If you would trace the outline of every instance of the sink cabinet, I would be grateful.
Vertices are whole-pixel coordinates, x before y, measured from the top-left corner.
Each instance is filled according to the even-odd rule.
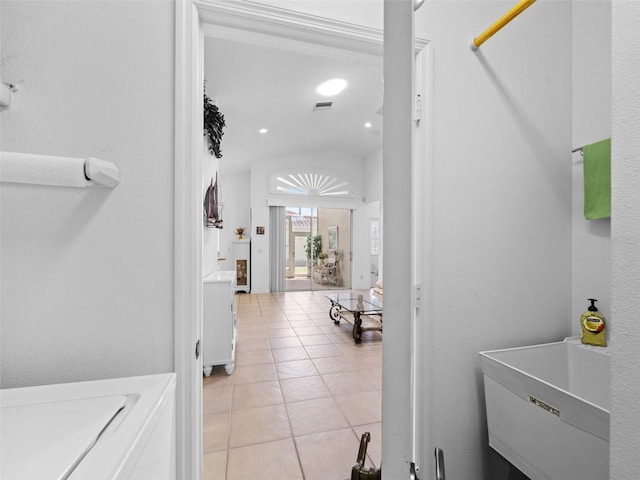
[[[484,379],[486,414],[490,446],[532,480],[601,480],[609,478],[609,420],[610,398],[609,382],[610,358],[608,348],[583,345],[578,337],[569,337],[560,342],[481,352],[480,359]]]
[[[236,321],[235,296],[235,271],[216,271],[206,277],[203,281],[203,338],[202,342],[203,360],[203,372],[205,376],[209,376],[214,365],[224,365],[227,375],[232,374],[235,364]]]

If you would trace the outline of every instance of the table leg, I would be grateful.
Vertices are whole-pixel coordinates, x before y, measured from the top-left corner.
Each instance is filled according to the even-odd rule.
[[[352,334],[355,343],[358,344],[362,342],[362,333],[360,313],[360,312],[355,311],[353,315],[354,315],[354,322]]]
[[[332,303],[332,305],[329,311],[329,315],[334,324],[338,325],[340,322],[340,309],[338,305],[334,303]]]

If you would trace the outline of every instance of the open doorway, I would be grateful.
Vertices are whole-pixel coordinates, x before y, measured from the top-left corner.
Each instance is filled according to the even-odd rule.
[[[239,9],[224,2],[195,2],[176,2],[176,5],[176,186],[176,318],[186,318],[185,322],[176,322],[176,369],[179,374],[177,418],[178,442],[178,473],[183,478],[201,478],[202,458],[200,402],[197,398],[202,385],[199,381],[201,362],[193,355],[202,327],[202,277],[200,269],[200,254],[201,218],[197,208],[201,205],[199,167],[193,160],[198,158],[202,151],[201,124],[203,25],[225,28],[245,28],[249,31],[282,35],[282,29],[287,31],[285,36],[314,45],[342,48],[372,56],[381,56],[382,32],[349,24],[297,15],[291,15],[265,7],[247,7]],[[404,356],[389,356],[384,369],[395,374],[405,371]],[[407,458],[393,442],[386,442],[385,447],[392,457]],[[407,349],[405,338],[399,338],[389,349],[403,351]],[[391,249],[406,245],[407,235],[397,245],[395,237],[386,245]],[[391,330],[405,329],[406,320],[390,326]],[[251,226],[269,224],[265,214]],[[408,410],[403,402],[386,402],[388,406],[399,405],[403,411]],[[408,396],[411,390],[403,384],[398,393]],[[398,191],[405,191],[404,186],[411,177],[402,175],[407,181],[400,187],[394,183]],[[411,155],[402,155],[392,160],[408,159]],[[407,223],[403,217],[394,223]],[[257,217],[252,204],[253,221]],[[265,245],[254,245],[258,250]],[[407,431],[403,422],[403,434]]]
[[[283,268],[285,292],[338,289],[351,289],[351,209],[307,207],[290,207],[285,207],[283,231],[285,262],[274,262],[271,268]]]
[[[325,51],[316,44],[305,45],[282,38],[254,36],[246,32],[219,31],[205,26],[203,74],[207,92],[225,116],[227,126],[221,143],[220,180],[224,185],[225,229],[221,230],[219,251],[226,255],[225,238],[238,226],[248,226],[251,248],[251,294],[236,295],[235,369],[231,376],[215,365],[210,376],[203,379],[203,452],[204,478],[256,478],[250,459],[270,456],[273,478],[314,478],[313,472],[325,472],[325,478],[348,477],[363,429],[373,433],[369,465],[380,466],[381,427],[382,335],[379,331],[364,331],[362,342],[355,344],[352,327],[346,322],[336,323],[330,316],[331,303],[323,291],[352,288],[352,210],[363,207],[367,181],[376,185],[370,189],[379,198],[381,187],[382,64],[380,55],[358,54],[334,47]],[[343,93],[326,99],[315,92],[317,85],[334,77],[344,78],[349,84]],[[263,288],[276,269],[282,273],[284,289]],[[317,458],[310,444],[330,453],[326,458]],[[276,248],[272,242],[279,230],[283,239]],[[351,368],[352,361],[360,364],[360,369]],[[284,215],[271,215],[280,208]],[[325,446],[327,435],[333,439]]]

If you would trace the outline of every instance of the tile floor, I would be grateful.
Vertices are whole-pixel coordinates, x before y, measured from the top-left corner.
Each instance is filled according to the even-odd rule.
[[[353,343],[350,324],[334,325],[328,314],[330,304],[323,291],[268,294],[238,294],[236,298],[238,330],[235,371],[228,377],[223,367],[215,367],[210,377],[203,377],[204,443],[204,480],[245,480],[257,478],[264,480],[342,480],[350,478],[351,468],[356,460],[361,435],[368,430],[371,434],[366,467],[379,466],[381,454],[381,407],[382,335],[378,332],[364,332],[362,344]]]

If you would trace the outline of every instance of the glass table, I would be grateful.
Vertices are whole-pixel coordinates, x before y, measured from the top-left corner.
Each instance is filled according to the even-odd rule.
[[[343,319],[353,326],[352,335],[355,343],[362,343],[362,333],[365,331],[382,331],[383,321],[383,308],[382,299],[370,293],[361,293],[355,292],[345,292],[325,295],[331,302],[331,306],[329,310],[329,316],[337,326]]]

